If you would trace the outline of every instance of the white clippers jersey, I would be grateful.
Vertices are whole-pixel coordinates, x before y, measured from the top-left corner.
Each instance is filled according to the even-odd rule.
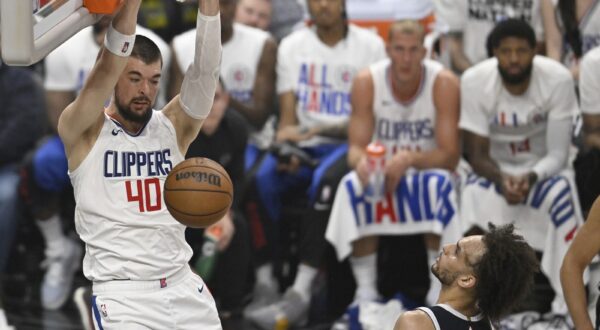
[[[46,57],[44,62],[45,70],[45,76],[44,87],[50,91],[71,91],[78,93],[81,89],[95,63],[101,47],[95,41],[92,27],[87,27],[79,32],[59,46]],[[166,85],[168,78],[170,59],[170,48],[160,37],[150,30],[138,25],[136,28],[136,33],[147,37],[157,45],[160,50],[163,62],[161,82],[161,87],[156,102],[156,107],[161,108],[165,105],[166,89]]]
[[[77,169],[70,174],[76,200],[75,221],[77,232],[86,244],[86,252],[83,263],[84,274],[90,281],[104,281],[117,279],[150,280],[169,277],[186,265],[193,253],[184,236],[185,227],[171,216],[163,201],[163,185],[170,170],[184,159],[178,147],[175,130],[169,119],[162,112],[155,111],[147,125],[135,136],[127,134],[115,121],[106,117],[101,131],[96,142],[87,156]]]
[[[436,6],[436,13],[443,22],[447,23],[451,32],[462,32],[463,44],[463,50],[468,59],[474,64],[479,62],[488,58],[486,48],[486,42],[488,35],[497,23],[510,18],[521,19],[527,22],[534,28],[538,40],[543,40],[543,28],[541,15],[540,0],[435,0]]]
[[[580,70],[580,78],[579,85],[581,101],[581,110],[583,114],[600,115],[600,45],[594,49],[588,52],[581,63]]]
[[[233,34],[230,40],[223,44],[222,60],[221,67],[221,77],[229,94],[237,100],[243,103],[251,103],[253,99],[253,90],[260,58],[262,54],[265,43],[269,37],[268,33],[262,30],[237,23],[233,23]],[[195,51],[195,44],[196,30],[193,29],[178,36],[173,39],[173,46],[175,50],[179,67],[185,72],[193,62]],[[262,131],[251,133],[249,142],[262,148],[266,147],[274,136],[274,130],[266,127]]]
[[[459,127],[481,136],[488,137],[490,141],[490,155],[499,165],[501,170],[514,175],[523,174],[531,169],[549,151],[546,142],[547,126],[548,120],[559,120],[572,119],[579,112],[572,78],[569,71],[560,63],[542,56],[535,56],[529,87],[523,95],[511,95],[502,84],[502,79],[498,71],[496,58],[489,59],[467,70],[463,75],[461,81],[461,114]],[[564,138],[570,139],[570,135]]]
[[[579,23],[580,36],[582,43],[582,54],[585,54],[595,47],[600,45],[600,1],[594,0],[592,4]],[[572,67],[577,61],[572,49],[568,43],[563,40],[563,55],[562,62],[568,67]],[[558,24],[562,26],[562,21],[558,12],[556,12],[557,20]]]
[[[297,95],[296,112],[299,125],[308,128],[322,125],[341,124],[348,121],[351,110],[350,93],[354,75],[360,70],[379,60],[386,58],[384,43],[380,37],[371,31],[350,24],[346,37],[331,48],[320,41],[313,28],[306,27],[291,34],[282,40],[278,51],[277,68],[277,90],[279,94],[292,91]],[[318,136],[302,142],[301,146],[312,146],[324,143],[340,143],[340,140]]]
[[[390,74],[391,61],[387,59],[370,66],[370,71],[372,75],[374,84],[374,92],[373,107],[376,125],[373,138],[383,143],[386,147],[388,157],[398,150],[428,151],[436,148],[435,133],[435,123],[436,111],[433,99],[433,88],[438,73],[444,68],[440,63],[425,59],[422,64],[423,79],[416,95],[407,103],[401,102],[394,97],[391,87]]]

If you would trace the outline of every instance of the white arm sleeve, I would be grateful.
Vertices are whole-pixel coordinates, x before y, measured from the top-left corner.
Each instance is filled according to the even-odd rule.
[[[213,16],[206,16],[199,12],[197,20],[196,38],[194,62],[188,68],[185,74],[180,93],[180,104],[185,113],[195,119],[203,119],[207,117],[211,109],[219,77],[219,72],[222,52],[220,14]]]
[[[569,154],[571,137],[572,121],[569,117],[568,119],[556,120],[549,120],[546,135],[547,154],[535,164],[533,170],[536,174],[539,182],[557,173],[566,167]]]

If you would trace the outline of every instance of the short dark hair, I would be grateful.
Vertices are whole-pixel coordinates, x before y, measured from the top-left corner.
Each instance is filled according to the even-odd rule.
[[[150,64],[155,62],[160,61],[162,67],[162,58],[160,50],[156,44],[152,40],[147,37],[137,34],[133,48],[130,56],[137,58],[141,60],[146,64]]]
[[[479,308],[491,321],[497,321],[502,317],[511,312],[530,292],[533,286],[535,273],[539,271],[539,263],[535,252],[523,237],[514,233],[514,225],[512,224],[497,227],[490,223],[488,232],[482,236],[486,250],[478,262],[473,266],[477,282],[475,290]]]
[[[532,48],[536,48],[536,37],[533,28],[525,21],[518,19],[507,19],[497,24],[488,36],[487,43],[488,52],[490,56],[493,54],[493,50],[499,47],[502,40],[509,37],[514,37],[526,40]]]

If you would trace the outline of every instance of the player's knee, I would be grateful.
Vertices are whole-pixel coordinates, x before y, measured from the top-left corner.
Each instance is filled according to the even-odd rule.
[[[54,139],[50,139],[38,149],[36,150],[31,163],[31,176],[35,183],[44,190],[58,192],[66,188],[69,184],[68,169],[68,165],[62,144]]]

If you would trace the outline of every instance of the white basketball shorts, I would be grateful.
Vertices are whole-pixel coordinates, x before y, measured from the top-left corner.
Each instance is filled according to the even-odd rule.
[[[218,330],[222,329],[214,299],[202,279],[186,266],[172,277],[159,280],[147,281],[136,281],[122,280],[94,283],[92,301],[92,313],[95,330],[146,330],[150,329],[163,330],[173,329],[182,330],[189,329]]]

